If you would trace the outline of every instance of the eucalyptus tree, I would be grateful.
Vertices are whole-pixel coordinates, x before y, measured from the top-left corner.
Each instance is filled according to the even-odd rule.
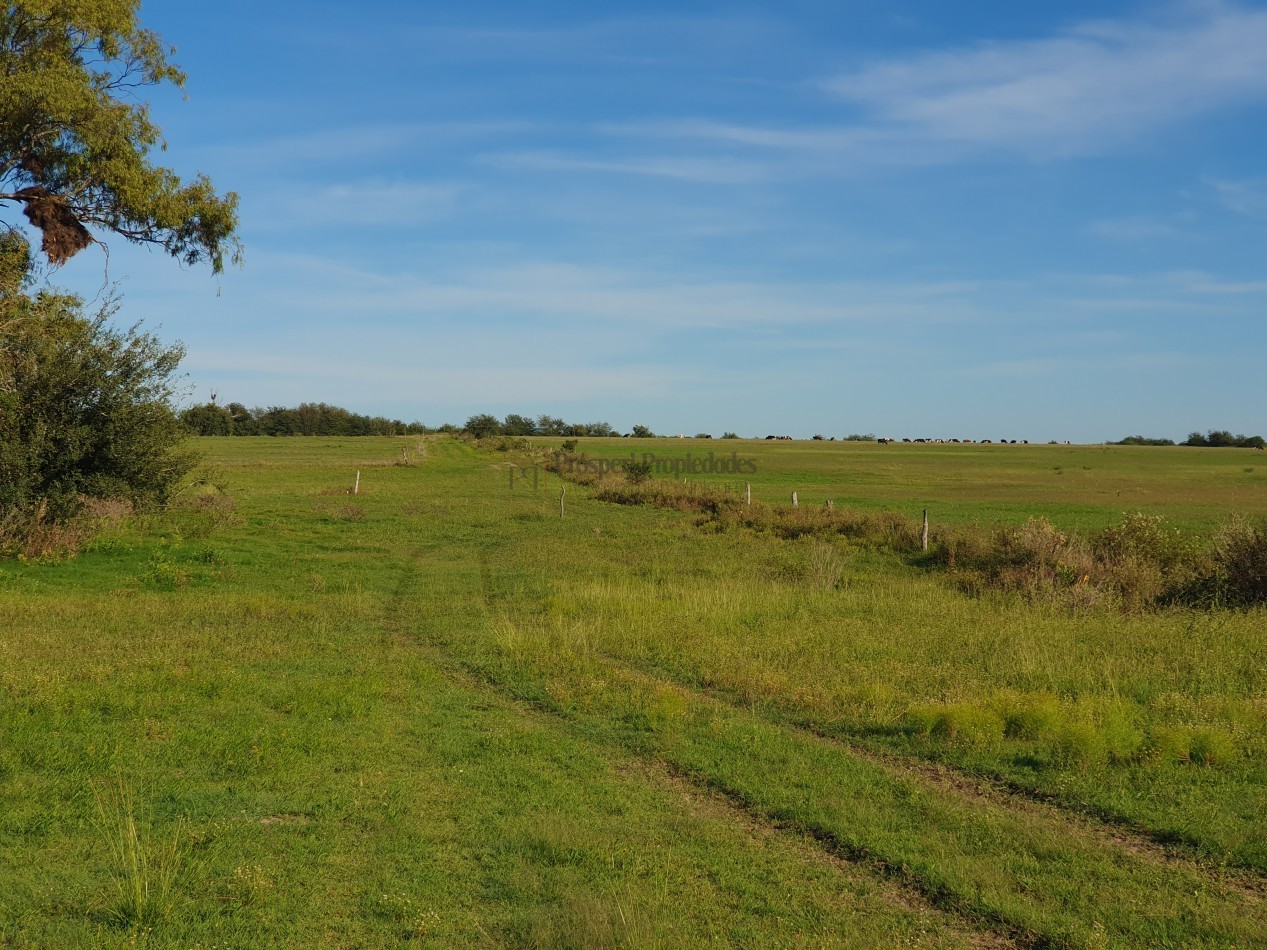
[[[81,300],[46,288],[31,292],[37,255],[28,236],[39,235],[39,251],[53,268],[112,235],[137,244],[157,246],[186,265],[207,263],[215,273],[240,257],[236,194],[219,194],[204,174],[186,180],[151,159],[165,144],[140,92],[149,86],[183,86],[186,75],[168,59],[171,49],[138,22],[139,0],[8,0],[0,10],[0,552],[8,534],[47,519],[72,515],[83,496],[106,495],[162,501],[193,462],[180,446],[184,434],[171,409],[176,367],[184,351],[136,330],[115,330],[111,302],[94,316],[86,315]]]
[[[18,211],[41,237],[41,249],[49,263],[57,266],[99,239],[93,232],[113,234],[135,243],[156,245],[188,265],[206,261],[216,273],[238,256],[236,194],[218,195],[209,178],[200,174],[185,182],[174,172],[151,161],[152,153],[166,144],[138,90],[164,84],[182,87],[186,79],[158,35],[139,26],[137,0],[9,0],[0,11],[0,225],[14,232]]]

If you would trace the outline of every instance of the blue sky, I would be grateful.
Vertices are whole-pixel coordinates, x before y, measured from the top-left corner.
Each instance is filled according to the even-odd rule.
[[[122,281],[126,315],[188,346],[189,397],[264,405],[319,401],[436,425],[487,410],[648,425],[660,432],[767,433],[1096,441],[1139,433],[1182,439],[1191,429],[1267,433],[1263,356],[1267,342],[1267,6],[1213,2],[1145,3],[636,3],[382,2],[376,4],[155,0],[142,6],[142,22],[163,35],[190,76],[186,94],[155,92],[152,111],[171,144],[162,162],[240,193],[246,265],[217,277],[111,240],[108,277]],[[102,283],[104,256],[90,248],[52,278],[92,297]]]

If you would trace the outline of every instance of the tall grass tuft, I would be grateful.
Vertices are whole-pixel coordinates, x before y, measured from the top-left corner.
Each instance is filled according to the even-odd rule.
[[[121,778],[117,782],[94,789],[100,831],[108,846],[112,863],[111,867],[116,899],[111,914],[120,925],[135,930],[151,927],[170,915],[184,863],[185,822],[179,819],[169,838],[159,839],[143,835],[137,815],[136,795],[128,782]]]

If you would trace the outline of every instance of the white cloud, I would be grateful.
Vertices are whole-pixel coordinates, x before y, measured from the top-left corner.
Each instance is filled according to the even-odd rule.
[[[352,223],[359,228],[382,226],[412,226],[446,217],[453,213],[461,197],[472,189],[462,184],[377,181],[370,180],[336,185],[314,185],[289,184],[247,198],[241,210],[246,230],[283,230],[323,225],[331,229],[343,228]]]
[[[1230,180],[1206,179],[1205,183],[1214,190],[1218,199],[1224,206],[1237,213],[1252,217],[1267,217],[1267,180],[1260,179],[1246,180]]]
[[[1183,234],[1178,228],[1164,220],[1146,216],[1130,216],[1130,217],[1103,219],[1094,222],[1087,228],[1088,232],[1094,236],[1120,242],[1130,243],[1179,237]]]
[[[766,177],[804,177],[880,166],[945,164],[1002,150],[1042,160],[1099,154],[1128,146],[1150,132],[1208,112],[1267,100],[1267,12],[1207,5],[1189,7],[1185,16],[1163,20],[1124,20],[1081,23],[1045,39],[983,43],[970,47],[884,59],[819,83],[832,97],[856,107],[851,113],[822,123],[787,126],[696,118],[598,124],[595,132],[614,138],[707,143],[728,150],[730,157],[762,151]],[[1267,214],[1267,190],[1261,182],[1210,182],[1229,206],[1250,214]],[[1099,235],[1127,240],[1162,236],[1161,228],[1106,224]],[[613,158],[607,170],[628,170]]]
[[[356,166],[364,162],[382,159],[394,161],[404,154],[410,154],[431,148],[442,148],[475,140],[514,136],[541,130],[540,126],[527,121],[502,121],[436,122],[410,122],[357,125],[225,142],[185,150],[193,163],[210,163],[226,168],[284,172],[291,176],[299,169],[326,168],[332,166]]]
[[[1131,141],[1144,132],[1205,112],[1267,97],[1267,12],[1212,6],[1173,22],[1109,21],[1080,24],[1054,37],[1025,41],[985,43],[969,48],[888,60],[834,77],[824,84],[831,93],[863,110],[863,124],[912,141],[1014,150],[1042,158],[1099,153]]]
[[[758,163],[722,158],[662,157],[643,157],[620,159],[594,158],[543,152],[485,155],[480,160],[482,164],[505,169],[557,172],[606,173],[674,179],[696,183],[725,185],[749,183],[767,177],[767,170]]]

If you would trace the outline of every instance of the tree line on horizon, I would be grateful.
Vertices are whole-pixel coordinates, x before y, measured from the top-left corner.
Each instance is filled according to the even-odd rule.
[[[1177,445],[1200,447],[1222,447],[1261,448],[1267,447],[1267,441],[1261,435],[1247,436],[1238,434],[1234,436],[1229,430],[1210,430],[1203,434],[1197,431],[1191,432],[1186,440],[1181,443],[1165,438],[1153,438],[1136,435],[1125,438],[1113,444],[1122,445],[1171,446]]]
[[[238,402],[221,405],[212,402],[186,408],[179,414],[180,421],[193,434],[203,436],[387,436],[424,434],[434,431],[421,423],[361,414],[324,403],[303,403],[296,407],[249,408]]]
[[[637,425],[624,434],[606,421],[572,422],[545,413],[535,416],[511,413],[500,419],[489,413],[472,414],[461,426],[449,422],[438,426],[362,414],[324,403],[305,402],[296,407],[248,408],[238,401],[220,405],[213,401],[182,410],[178,418],[189,432],[201,436],[387,436],[443,433],[454,434],[464,433],[477,438],[543,436],[568,438],[591,437],[657,438],[657,434],[649,426]],[[1261,436],[1234,435],[1226,429],[1190,433],[1185,441],[1134,435],[1108,444],[1123,445],[1265,448],[1267,441]],[[875,441],[871,433],[845,435],[841,441]],[[720,439],[740,439],[735,432],[726,431]],[[714,436],[700,431],[693,438],[710,440]],[[816,441],[825,437],[814,435]]]

